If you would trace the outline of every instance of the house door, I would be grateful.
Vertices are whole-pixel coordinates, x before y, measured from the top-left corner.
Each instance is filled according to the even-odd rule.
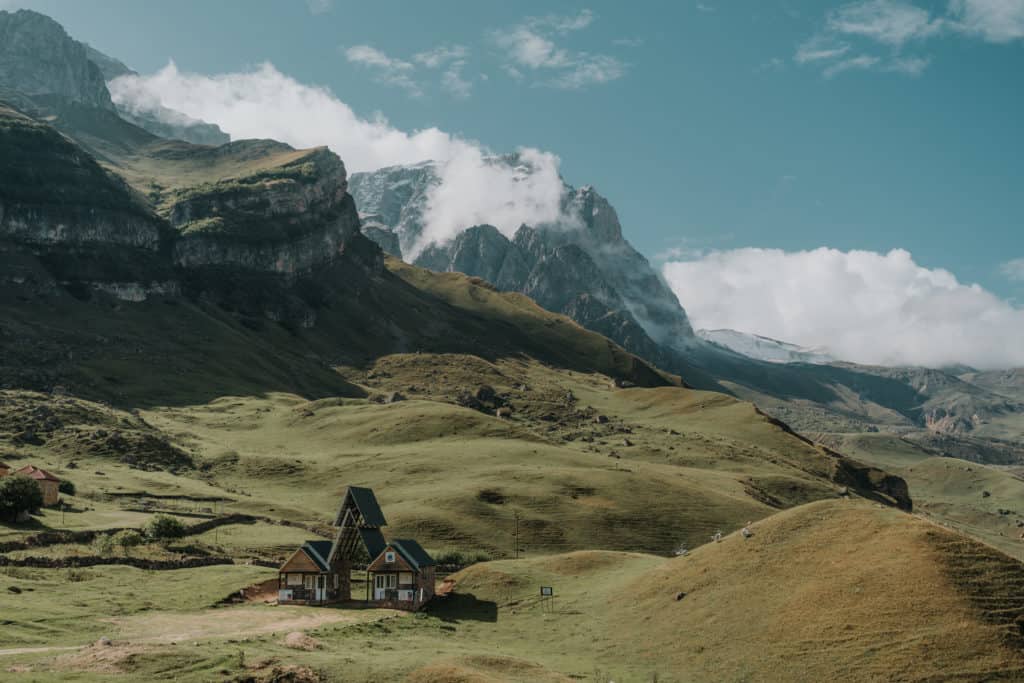
[[[318,601],[322,601],[326,600],[326,575],[321,574],[317,577],[316,592],[315,599]]]
[[[397,576],[394,574],[376,574],[374,578],[374,600],[384,600],[388,598],[388,590],[393,591],[397,586]]]

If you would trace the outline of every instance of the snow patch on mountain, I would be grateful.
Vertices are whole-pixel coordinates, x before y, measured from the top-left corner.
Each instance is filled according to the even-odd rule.
[[[695,333],[702,339],[717,344],[742,355],[758,360],[776,363],[794,363],[827,364],[837,360],[821,347],[805,347],[771,338],[730,329],[718,329],[714,330],[700,329]]]

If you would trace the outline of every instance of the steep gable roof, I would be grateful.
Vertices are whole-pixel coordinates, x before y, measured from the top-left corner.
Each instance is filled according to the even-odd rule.
[[[418,571],[423,568],[428,566],[432,566],[436,564],[433,558],[421,547],[417,541],[410,539],[395,539],[390,544],[395,550],[401,554],[412,567]]]
[[[363,487],[349,486],[341,506],[336,516],[334,526],[341,526],[344,521],[346,511],[353,507],[358,511],[361,521],[360,526],[378,527],[387,526],[386,521],[372,489]]]
[[[365,548],[366,548],[368,555],[371,560],[381,554],[385,548],[387,544],[383,534],[379,529],[373,528],[359,528],[359,534]]]
[[[329,571],[330,567],[328,559],[332,546],[331,541],[325,541],[316,540],[312,541],[306,541],[302,547],[303,552],[315,562],[322,571]]]

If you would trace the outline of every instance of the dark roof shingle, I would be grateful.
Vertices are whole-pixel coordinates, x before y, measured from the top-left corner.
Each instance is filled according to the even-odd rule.
[[[345,510],[351,500],[362,516],[362,526],[381,527],[388,525],[372,489],[363,487],[349,486],[336,518],[335,526],[340,526],[344,519]]]
[[[322,571],[329,571],[330,567],[328,560],[332,545],[331,541],[316,540],[304,542],[302,549],[308,557],[314,561]]]
[[[425,567],[437,564],[432,557],[421,547],[417,541],[410,539],[395,539],[389,544],[397,550],[415,570],[419,570]]]
[[[368,555],[371,560],[377,557],[385,548],[387,544],[383,534],[380,529],[374,528],[364,528],[359,528],[359,533],[364,546],[366,548]]]

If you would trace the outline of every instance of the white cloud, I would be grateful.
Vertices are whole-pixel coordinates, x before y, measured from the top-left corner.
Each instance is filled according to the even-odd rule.
[[[980,368],[998,368],[1024,365],[1024,345],[1015,342],[1024,336],[1024,311],[978,286],[961,284],[948,270],[921,268],[907,251],[898,249],[885,254],[866,251],[844,252],[827,248],[796,252],[769,249],[749,248],[712,252],[697,260],[666,263],[663,275],[685,307],[696,328],[731,328],[809,346],[822,346],[844,360],[871,364],[940,366],[960,362]]]
[[[571,16],[548,15],[543,17],[534,17],[527,20],[527,23],[531,26],[538,29],[543,29],[548,28],[560,34],[564,34],[584,29],[590,25],[594,20],[594,16],[591,10],[587,9],[583,9],[577,15]]]
[[[421,52],[414,55],[413,60],[418,63],[428,68],[438,68],[451,61],[456,61],[463,60],[468,56],[469,52],[468,48],[462,45],[440,45],[428,51]]]
[[[836,42],[821,36],[815,36],[799,46],[793,60],[801,64],[837,58],[846,54],[850,49],[849,44]]]
[[[900,46],[909,40],[926,38],[935,34],[943,27],[943,19],[932,19],[928,11],[899,0],[865,0],[843,6],[829,13],[827,20],[828,28],[836,33],[862,36],[892,46]]]
[[[644,38],[636,37],[630,38],[617,38],[612,40],[612,44],[617,46],[633,48],[643,46],[645,42]]]
[[[526,26],[519,26],[504,32],[495,33],[495,39],[498,45],[506,49],[509,57],[516,63],[532,69],[545,68],[558,68],[570,66],[572,60],[568,51],[557,47],[554,42],[534,32],[534,30]]]
[[[1001,264],[1000,271],[1004,276],[1010,280],[1024,282],[1024,258],[1017,258]]]
[[[470,96],[472,90],[473,84],[462,76],[462,71],[465,66],[466,62],[462,60],[452,62],[442,75],[441,82],[443,88],[458,98],[466,98]]]
[[[474,148],[449,160],[440,170],[441,183],[429,197],[424,216],[426,226],[420,241],[407,257],[411,259],[424,247],[433,242],[444,243],[466,228],[483,223],[492,224],[510,239],[523,223],[533,226],[572,219],[562,214],[562,195],[564,188],[559,175],[560,160],[557,156],[534,149],[520,148],[515,166],[488,157],[485,150]]]
[[[880,62],[880,58],[866,55],[862,55],[834,63],[824,69],[823,74],[826,78],[831,78],[843,72],[851,70],[866,70],[875,66]]]
[[[621,78],[625,73],[625,66],[617,59],[609,56],[599,55],[583,55],[573,68],[563,72],[551,79],[550,84],[555,87],[566,89],[580,89],[590,85],[606,83]]]
[[[317,15],[325,13],[332,10],[333,0],[305,0],[309,11],[312,15]]]
[[[404,89],[412,96],[417,97],[423,94],[420,85],[411,77],[415,68],[413,64],[407,61],[391,57],[380,50],[369,45],[357,45],[345,49],[345,57],[349,62],[369,68],[376,73],[378,81]]]
[[[509,63],[503,68],[517,81],[523,77],[522,69],[541,72],[552,72],[551,76],[543,75],[537,84],[564,89],[578,89],[591,85],[605,83],[622,77],[626,70],[625,64],[613,56],[580,51],[574,52],[557,44],[554,38],[588,27],[595,17],[589,10],[583,10],[580,14],[568,17],[550,16],[529,18],[519,25],[492,32],[493,41],[504,50]]]
[[[896,58],[889,61],[885,66],[886,70],[911,76],[919,76],[930,65],[930,58],[912,57],[905,58]]]
[[[326,145],[341,156],[350,173],[427,160],[437,161],[441,183],[429,194],[424,229],[425,240],[447,240],[474,224],[489,222],[510,236],[523,223],[534,225],[559,219],[563,186],[559,174],[560,160],[554,155],[528,148],[519,150],[519,167],[494,163],[492,153],[477,142],[454,136],[435,128],[406,132],[391,126],[380,114],[372,120],[362,119],[326,88],[305,85],[283,74],[269,63],[247,72],[212,75],[181,73],[172,62],[155,74],[144,76],[123,76],[108,84],[115,102],[134,109],[155,112],[160,105],[218,125],[234,138],[273,138],[300,148]]]
[[[967,33],[980,36],[984,40],[995,43],[1003,43],[1024,38],[1024,0],[951,0],[950,11],[957,23],[957,28]]]
[[[793,60],[802,64],[820,62],[827,78],[851,69],[867,69],[918,76],[931,64],[929,57],[901,55],[904,48],[940,36],[973,36],[992,43],[1005,43],[1024,38],[1024,0],[950,0],[943,11],[933,15],[931,11],[904,0],[856,0],[826,13],[824,28],[798,47]],[[890,53],[886,58],[865,55],[858,59],[836,62],[851,49],[850,41],[862,46],[866,43],[887,48]]]

